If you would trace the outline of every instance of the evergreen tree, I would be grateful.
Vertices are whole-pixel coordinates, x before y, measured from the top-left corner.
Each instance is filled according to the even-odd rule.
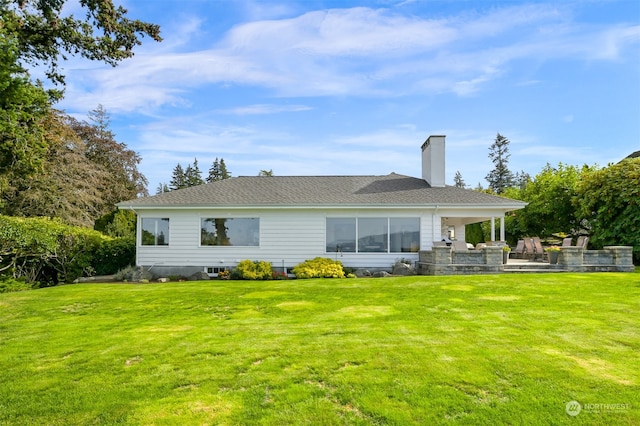
[[[166,183],[160,182],[156,188],[156,195],[170,191],[169,187]]]
[[[508,147],[510,142],[507,138],[498,133],[494,142],[489,149],[490,151],[489,156],[494,164],[495,168],[485,177],[489,184],[489,188],[498,194],[502,194],[509,187],[513,186],[514,176],[508,167],[508,161],[510,156]]]
[[[185,170],[184,174],[186,187],[196,186],[204,183],[204,182],[201,176],[201,172],[198,165],[197,158],[196,158],[193,165],[189,164]]]
[[[169,184],[170,190],[175,190],[185,188],[187,187],[186,175],[184,170],[180,164],[177,164],[173,171],[172,179]]]
[[[206,180],[207,183],[209,183],[222,180],[227,179],[231,177],[231,173],[227,171],[226,165],[223,158],[218,159],[217,156],[209,170],[209,174]]]
[[[456,173],[454,177],[454,186],[460,188],[466,188],[466,185],[464,181],[460,172],[458,171],[456,171]]]
[[[516,172],[514,179],[514,183],[518,189],[523,190],[525,189],[528,183],[532,181],[532,179],[530,175],[524,171],[520,171],[522,172]]]
[[[261,169],[258,175],[259,176],[273,176],[273,172],[272,169],[268,170],[263,169],[262,171]]]

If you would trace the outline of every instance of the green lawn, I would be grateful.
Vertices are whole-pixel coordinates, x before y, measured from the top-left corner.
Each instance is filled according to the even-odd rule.
[[[640,274],[544,274],[252,282],[222,281],[151,284],[94,284],[65,286],[0,295],[0,424],[68,425],[73,424],[325,424],[640,424]],[[567,415],[566,404],[575,399],[583,409],[575,416]]]

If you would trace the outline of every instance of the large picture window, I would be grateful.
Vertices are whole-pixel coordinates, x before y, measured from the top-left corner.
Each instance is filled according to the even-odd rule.
[[[420,245],[420,218],[389,218],[390,234],[390,252],[418,252]]]
[[[160,246],[169,245],[169,218],[141,218],[141,224],[142,228],[141,233],[142,245],[154,246],[152,245]]]
[[[356,252],[356,218],[326,218],[326,252]]]
[[[388,218],[358,218],[358,252],[387,252],[388,242]]]
[[[201,245],[206,246],[259,246],[259,218],[203,218],[201,221]]]
[[[420,219],[416,217],[408,218],[326,218],[326,252],[332,252],[389,253],[418,252],[420,245]]]

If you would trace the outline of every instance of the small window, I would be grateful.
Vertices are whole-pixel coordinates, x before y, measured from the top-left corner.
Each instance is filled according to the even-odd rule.
[[[141,222],[142,228],[141,234],[142,245],[153,246],[164,246],[169,245],[169,234],[170,230],[169,223],[169,218],[142,218]]]

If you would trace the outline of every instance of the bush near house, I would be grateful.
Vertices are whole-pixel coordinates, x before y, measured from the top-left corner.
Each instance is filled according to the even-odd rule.
[[[111,238],[91,229],[64,224],[60,220],[44,218],[27,218],[4,216],[0,215],[0,273],[10,278],[24,281],[36,287],[55,285],[62,282],[71,282],[82,275],[105,274],[115,273],[119,269],[133,262],[135,251],[135,242],[130,240]]]
[[[304,262],[297,265],[293,268],[293,272],[297,278],[301,279],[314,278],[344,278],[345,276],[342,264],[340,261],[334,260],[327,258],[316,257],[316,258]]]
[[[231,279],[254,280],[268,280],[272,279],[272,267],[270,263],[265,261],[252,261],[247,259],[239,262],[237,266],[231,272]]]

